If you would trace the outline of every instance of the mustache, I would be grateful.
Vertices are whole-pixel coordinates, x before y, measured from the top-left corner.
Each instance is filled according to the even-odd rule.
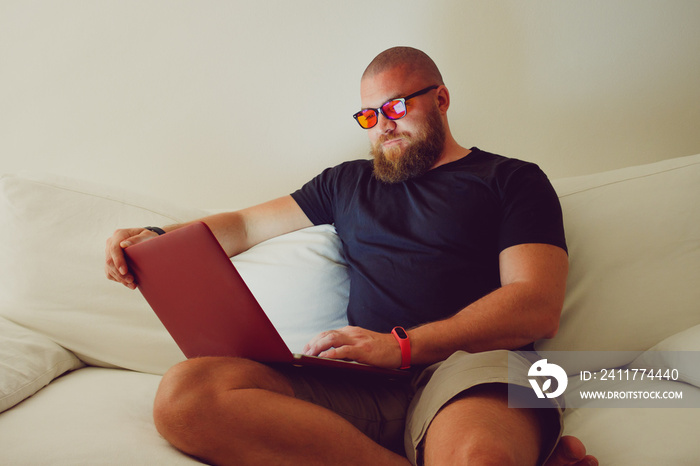
[[[383,134],[377,139],[375,144],[378,146],[392,140],[399,139],[405,139],[409,141],[413,140],[413,136],[409,133],[401,132],[403,133],[397,133]]]

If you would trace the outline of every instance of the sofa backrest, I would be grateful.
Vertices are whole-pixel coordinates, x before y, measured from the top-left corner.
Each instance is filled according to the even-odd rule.
[[[570,271],[567,294],[558,335],[553,339],[536,342],[539,351],[606,350],[646,350],[665,338],[700,322],[700,155],[581,177],[553,181],[563,207],[570,257]],[[78,355],[85,363],[161,374],[184,357],[140,295],[105,279],[103,270],[105,240],[117,227],[162,225],[200,217],[205,211],[181,208],[167,202],[74,180],[52,177],[23,177],[7,175],[0,182],[0,316],[42,334]],[[292,349],[297,350],[317,332],[347,324],[344,314],[349,284],[338,239],[331,226],[320,226],[268,241],[234,259],[244,278]],[[608,367],[611,361],[591,361],[579,368]]]
[[[645,351],[667,337],[700,323],[700,154],[602,173],[553,181],[562,205],[570,257],[570,271],[565,302],[558,334],[552,339],[536,343],[537,351]],[[621,361],[606,360],[607,367],[629,363],[628,356],[620,353]],[[594,360],[579,369],[589,369],[600,362]]]

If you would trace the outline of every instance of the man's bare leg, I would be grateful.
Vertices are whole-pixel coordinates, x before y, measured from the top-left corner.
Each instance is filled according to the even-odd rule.
[[[249,464],[340,465],[375,464],[408,466],[407,460],[378,445],[341,417],[326,409],[295,398],[292,387],[283,375],[264,365],[246,360],[231,358],[200,358],[186,361],[174,367],[164,376],[158,391],[154,407],[154,417],[157,429],[169,442],[182,451],[213,464]]]
[[[475,387],[443,408],[433,420],[427,432],[424,443],[424,462],[425,466],[464,464],[489,465],[536,465],[540,454],[540,447],[542,442],[540,421],[535,410],[509,408],[507,401],[507,385],[495,384]],[[575,437],[563,437],[551,458],[547,461],[546,466],[557,466],[574,465],[579,466],[595,465],[599,463],[591,456],[586,456],[583,444]]]

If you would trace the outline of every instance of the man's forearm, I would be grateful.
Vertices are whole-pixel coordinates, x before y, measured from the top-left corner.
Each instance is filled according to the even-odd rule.
[[[431,364],[445,359],[456,351],[461,350],[473,353],[498,349],[516,349],[542,338],[552,338],[557,331],[561,307],[557,300],[533,291],[527,283],[514,283],[500,288],[469,306],[450,318],[421,326],[408,331],[411,342],[413,365]]]
[[[290,195],[255,206],[238,211],[215,214],[196,221],[203,221],[208,226],[228,255],[232,257],[247,250],[257,244],[271,238],[312,225],[312,224]],[[189,223],[173,225],[163,227],[166,232],[188,225]]]
[[[239,212],[226,212],[205,217],[189,222],[178,224],[167,225],[162,227],[165,232],[170,232],[197,222],[202,222],[207,225],[224,249],[230,258],[252,247],[247,240],[247,234],[244,221]]]

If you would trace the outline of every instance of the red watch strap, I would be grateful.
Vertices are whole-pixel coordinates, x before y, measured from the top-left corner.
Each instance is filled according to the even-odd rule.
[[[410,343],[407,332],[401,327],[397,325],[392,331],[392,333],[396,339],[399,344],[401,353],[401,364],[400,369],[406,369],[410,368],[411,360],[411,348]]]

